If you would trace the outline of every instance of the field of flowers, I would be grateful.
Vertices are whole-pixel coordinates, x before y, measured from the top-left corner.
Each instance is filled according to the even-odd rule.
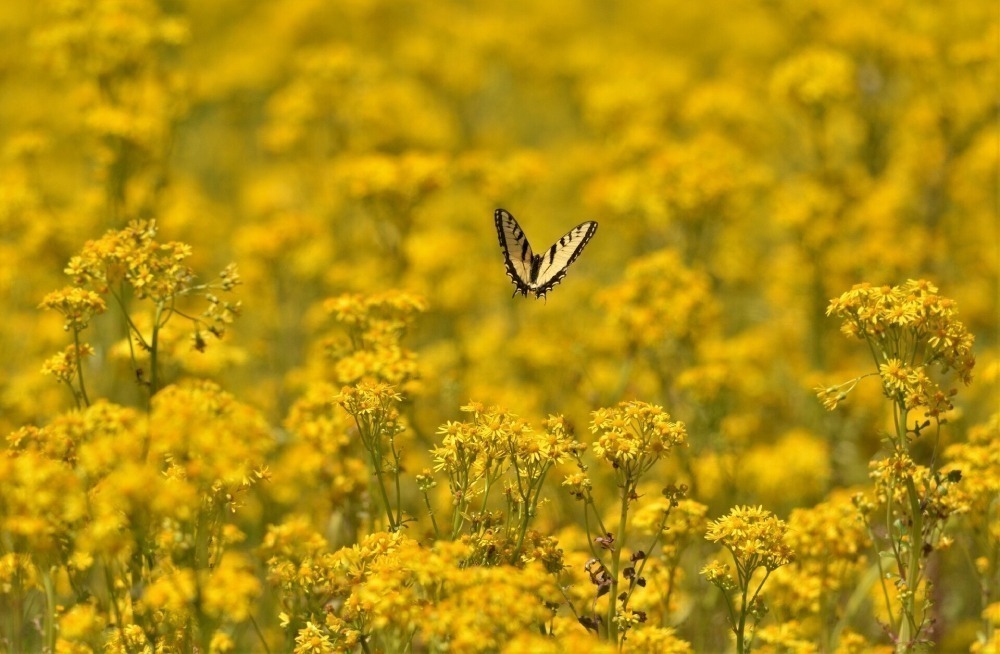
[[[0,651],[13,653],[438,652],[1000,652],[1000,237],[998,232],[1000,19],[995,0],[654,0],[646,3],[497,1],[46,0],[0,4],[0,571]],[[514,213],[539,252],[585,219],[601,226],[566,278],[544,301],[512,297],[492,217],[497,206]]]

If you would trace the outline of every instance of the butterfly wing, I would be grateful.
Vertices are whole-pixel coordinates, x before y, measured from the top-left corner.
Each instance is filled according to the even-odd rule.
[[[515,295],[519,292],[526,296],[529,289],[529,282],[531,278],[532,261],[534,256],[531,248],[520,226],[511,214],[502,208],[498,208],[495,212],[495,222],[500,245],[504,255],[507,274],[516,286]]]
[[[578,258],[589,241],[596,232],[598,225],[595,221],[586,221],[571,230],[548,249],[541,259],[537,274],[530,287],[537,297],[542,297],[564,278],[569,266]]]

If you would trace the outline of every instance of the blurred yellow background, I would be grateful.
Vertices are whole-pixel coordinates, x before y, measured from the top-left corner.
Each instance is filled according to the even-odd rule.
[[[613,2],[212,1],[56,0],[0,5],[0,433],[48,421],[72,405],[65,390],[39,372],[43,361],[68,343],[61,316],[36,308],[46,292],[71,283],[62,270],[86,242],[136,219],[155,219],[160,239],[191,244],[193,268],[207,280],[231,261],[240,268],[243,311],[222,340],[196,352],[186,332],[164,333],[166,383],[189,377],[211,378],[279,426],[293,404],[320,381],[339,387],[354,380],[327,355],[340,333],[322,303],[340,294],[404,290],[427,300],[403,341],[415,356],[416,376],[403,384],[414,466],[425,465],[435,430],[472,398],[536,421],[559,412],[584,432],[592,410],[629,398],[659,404],[687,425],[691,447],[661,472],[664,482],[682,478],[714,517],[736,502],[763,505],[780,514],[822,501],[832,491],[864,482],[888,414],[876,382],[858,389],[837,413],[826,413],[812,390],[868,371],[871,356],[825,315],[829,300],[859,282],[891,285],[927,278],[958,303],[961,319],[976,338],[977,380],[961,395],[945,445],[998,410],[998,103],[1000,23],[995,0],[740,0]],[[597,220],[601,228],[563,282],[543,301],[513,297],[492,222],[496,207],[511,211],[539,252],[583,220]],[[129,363],[120,316],[109,310],[86,333],[97,353],[84,366],[93,395],[131,406],[143,404]],[[961,598],[946,606],[946,621],[977,617]]]

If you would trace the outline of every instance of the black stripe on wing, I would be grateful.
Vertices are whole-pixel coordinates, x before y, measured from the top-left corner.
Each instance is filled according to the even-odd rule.
[[[514,295],[519,292],[526,297],[529,289],[528,282],[530,275],[532,259],[534,255],[522,229],[512,215],[501,207],[495,210],[495,222],[499,241],[505,260],[506,272],[516,287]]]
[[[541,265],[536,282],[536,287],[532,289],[537,297],[542,297],[564,278],[570,265],[578,258],[587,244],[596,232],[598,224],[592,220],[581,224],[571,230],[550,247],[542,257]]]

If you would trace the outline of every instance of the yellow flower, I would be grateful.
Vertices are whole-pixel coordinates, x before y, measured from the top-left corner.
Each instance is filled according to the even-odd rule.
[[[810,109],[823,109],[849,98],[855,90],[855,75],[853,61],[844,53],[833,49],[816,47],[796,53],[778,67],[773,74],[771,81],[771,90],[775,96]]]
[[[67,288],[47,294],[39,306],[41,308],[55,310],[64,315],[66,319],[65,329],[78,331],[86,328],[93,316],[103,313],[106,309],[105,301],[98,293],[76,287],[67,287]]]
[[[636,628],[630,631],[621,651],[630,654],[692,654],[693,650],[691,645],[677,636],[674,628],[658,627]]]
[[[202,608],[212,618],[239,623],[245,621],[253,614],[255,601],[262,593],[261,583],[254,572],[253,562],[244,554],[235,552],[226,552],[211,571],[203,572],[200,585]]]
[[[719,309],[713,301],[709,290],[711,283],[707,275],[686,267],[677,253],[670,250],[662,250],[631,261],[625,272],[625,281],[601,294],[600,303],[607,309],[609,318],[623,330],[628,341],[638,347],[658,351],[671,352],[683,345],[695,334],[714,329]]]
[[[670,421],[670,416],[659,406],[633,401],[620,403],[612,409],[598,409],[592,413],[591,431],[599,435],[592,447],[596,456],[614,465],[630,468],[635,466],[637,470],[643,471],[672,450],[674,446],[686,445],[686,430],[683,423]]]
[[[235,644],[231,636],[221,631],[216,631],[212,636],[209,647],[210,654],[223,654],[235,651]]]
[[[771,444],[751,444],[739,458],[739,463],[747,488],[752,490],[761,501],[775,507],[796,506],[818,500],[827,489],[832,474],[829,443],[825,438],[801,429],[794,429],[781,435]],[[775,462],[795,461],[795,465],[775,465]]]
[[[729,591],[736,588],[736,582],[733,578],[730,572],[730,566],[714,560],[701,569],[700,573],[712,584],[720,587],[725,591]]]
[[[401,346],[402,338],[419,313],[427,310],[426,302],[422,297],[401,291],[390,291],[371,295],[347,294],[328,299],[324,304],[324,309],[347,328],[348,342],[329,341],[328,355],[335,360],[335,378],[341,383],[354,383],[369,377],[397,385],[404,384],[418,376],[415,353]]]
[[[165,610],[175,614],[185,615],[192,608],[198,592],[195,572],[191,569],[179,568],[161,571],[145,589],[143,598],[152,610]]]
[[[984,516],[992,524],[997,524],[1000,517],[1000,505],[995,501],[1000,491],[1000,411],[982,423],[972,426],[968,433],[968,442],[954,443],[946,448],[944,454],[947,461],[946,470],[958,470],[961,474],[961,482],[952,490],[963,498],[970,505],[970,516]]]
[[[889,358],[885,364],[880,364],[879,369],[887,395],[891,397],[904,393],[907,390],[906,383],[911,372],[902,363],[899,359],[893,358]]]
[[[47,359],[40,370],[44,374],[53,376],[62,383],[71,384],[77,376],[79,361],[82,357],[93,356],[94,348],[86,343],[78,345],[70,345],[61,352]]]
[[[585,472],[575,472],[567,475],[561,485],[569,487],[568,492],[577,499],[582,500],[588,495],[592,487],[592,482]]]
[[[75,604],[59,617],[59,630],[61,638],[71,642],[85,642],[93,640],[100,635],[106,625],[106,619],[93,602]]]
[[[787,524],[762,507],[739,506],[732,509],[728,515],[710,523],[706,535],[706,539],[721,544],[731,551],[742,574],[749,575],[756,568],[762,566],[771,571],[789,563],[794,556],[785,539],[788,528]]]
[[[943,390],[928,374],[927,368],[932,365],[939,366],[943,373],[951,373],[964,384],[970,384],[975,360],[972,350],[974,338],[956,318],[955,302],[937,294],[934,285],[924,280],[908,280],[904,285],[875,287],[866,283],[856,285],[849,291],[830,301],[826,314],[843,318],[842,331],[849,337],[866,340],[879,361],[878,372],[881,377],[885,394],[908,410],[923,407],[927,416],[937,419],[952,408],[951,397],[954,393]],[[826,407],[831,409],[853,389],[859,378],[841,385],[817,390]]]
[[[295,639],[295,647],[293,650],[294,654],[332,654],[337,651],[329,636],[321,631],[317,625],[311,622],[307,622],[305,627],[299,630]]]

